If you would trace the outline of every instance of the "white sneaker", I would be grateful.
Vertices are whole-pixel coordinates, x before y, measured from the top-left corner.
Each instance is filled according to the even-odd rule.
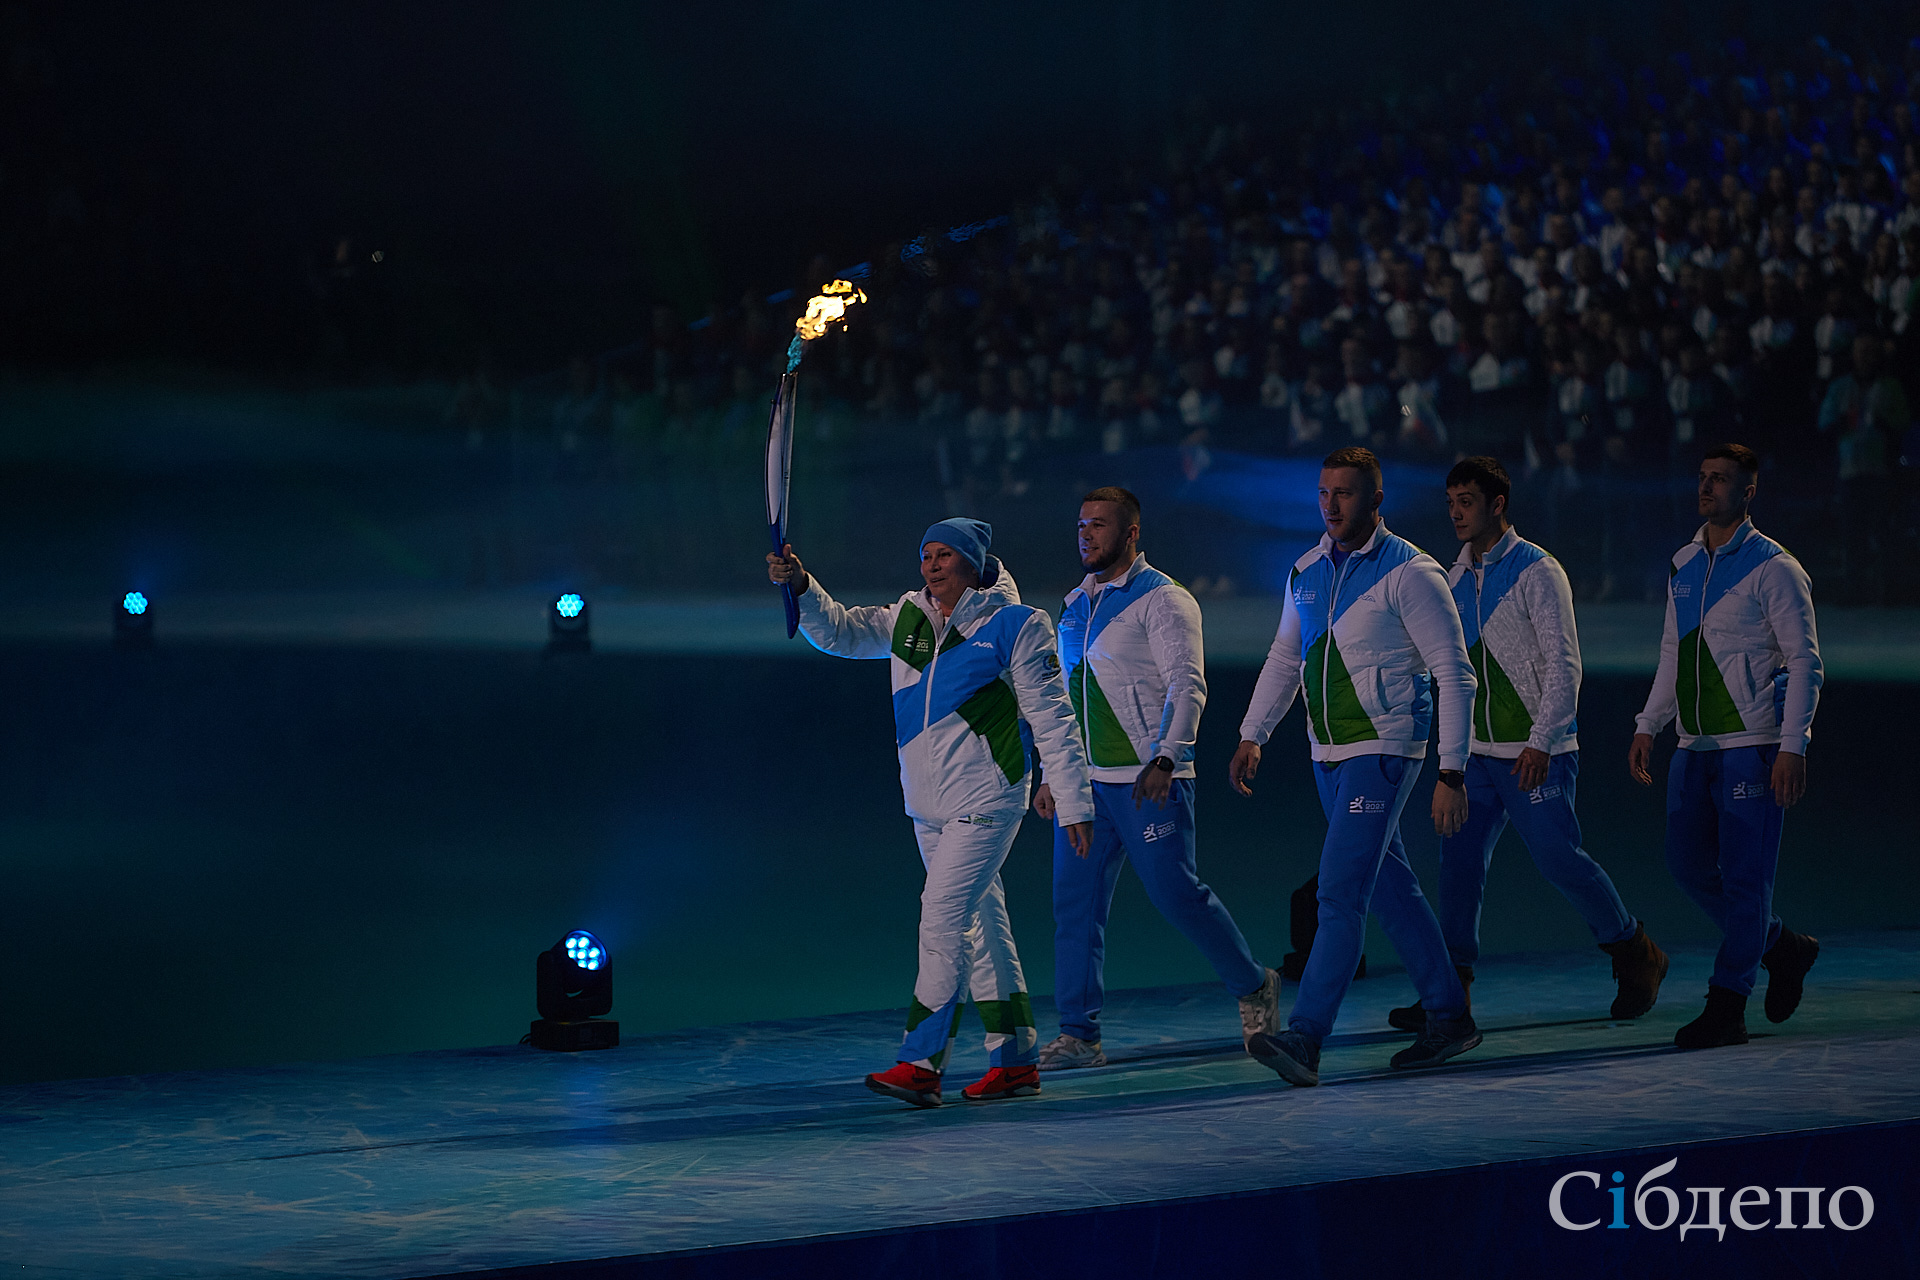
[[[1087,1042],[1064,1032],[1039,1050],[1038,1068],[1041,1072],[1103,1066],[1108,1063],[1099,1041]]]
[[[1243,1043],[1257,1034],[1274,1035],[1278,1034],[1278,1003],[1282,976],[1276,971],[1268,967],[1263,985],[1254,992],[1240,998],[1238,1002],[1243,1032]]]

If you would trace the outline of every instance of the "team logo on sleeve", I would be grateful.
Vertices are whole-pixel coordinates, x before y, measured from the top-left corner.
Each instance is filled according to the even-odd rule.
[[[1043,657],[1043,670],[1045,674],[1050,676],[1059,673],[1061,664],[1058,656],[1049,650]]]

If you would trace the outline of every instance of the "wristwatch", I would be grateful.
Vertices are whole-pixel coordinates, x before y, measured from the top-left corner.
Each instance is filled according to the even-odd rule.
[[[1452,789],[1460,789],[1464,784],[1464,772],[1457,770],[1440,770],[1438,774],[1438,781]]]
[[[1158,756],[1150,763],[1150,767],[1169,773],[1175,771],[1175,764],[1171,759],[1164,756]]]

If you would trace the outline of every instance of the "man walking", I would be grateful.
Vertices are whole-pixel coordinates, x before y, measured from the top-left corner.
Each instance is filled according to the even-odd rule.
[[[1818,940],[1785,928],[1771,907],[1784,812],[1805,794],[1805,760],[1822,677],[1809,576],[1793,556],[1754,528],[1748,513],[1756,489],[1758,457],[1746,446],[1731,444],[1707,452],[1698,472],[1697,506],[1705,522],[1692,541],[1673,555],[1658,671],[1629,751],[1629,768],[1636,781],[1650,786],[1653,737],[1677,718],[1679,743],[1668,773],[1666,855],[1673,876],[1723,933],[1702,1015],[1677,1031],[1674,1044],[1685,1050],[1747,1043],[1744,1009],[1761,966],[1770,972],[1764,1005],[1769,1022],[1784,1022],[1801,1002],[1805,976],[1819,954]]]
[[[792,585],[799,598],[801,628],[815,648],[842,657],[890,659],[902,787],[927,874],[921,901],[918,977],[896,1066],[866,1078],[868,1088],[925,1108],[941,1105],[941,1080],[964,1000],[970,993],[984,1025],[991,1070],[962,1093],[972,1102],[1038,1094],[1037,1033],[1009,922],[999,873],[1027,808],[1029,773],[1024,723],[1045,769],[1068,844],[1085,854],[1093,813],[1084,757],[1062,681],[1049,616],[1020,602],[1016,585],[997,559],[988,555],[992,528],[976,520],[949,519],[929,527],[920,544],[923,588],[885,606],[844,607],[830,597],[788,548],[767,557],[770,580]]]
[[[1511,478],[1492,457],[1472,457],[1455,464],[1446,479],[1447,510],[1462,548],[1448,576],[1476,681],[1470,758],[1465,771],[1469,813],[1465,826],[1440,844],[1439,918],[1456,971],[1470,996],[1487,871],[1499,838],[1511,820],[1541,872],[1579,912],[1601,950],[1611,957],[1617,988],[1610,1015],[1617,1019],[1638,1018],[1652,1007],[1670,962],[1624,905],[1608,874],[1582,848],[1574,796],[1580,761],[1575,718],[1582,672],[1570,584],[1560,564],[1543,549],[1519,537],[1507,519]],[[1389,1011],[1391,1025],[1418,1032],[1425,1017],[1418,1006]]]
[[[1325,457],[1318,496],[1326,533],[1292,568],[1279,627],[1256,685],[1230,769],[1230,782],[1248,796],[1266,740],[1304,686],[1313,772],[1328,827],[1319,864],[1319,926],[1285,1031],[1251,1036],[1248,1051],[1294,1085],[1317,1085],[1320,1053],[1360,959],[1368,910],[1375,912],[1405,963],[1426,1014],[1421,1038],[1389,1060],[1393,1068],[1430,1068],[1482,1042],[1438,925],[1406,857],[1398,825],[1427,748],[1434,693],[1439,701],[1439,774],[1430,809],[1442,837],[1456,833],[1470,815],[1465,780],[1474,685],[1459,620],[1438,563],[1386,529],[1378,513],[1384,498],[1380,465],[1370,450],[1348,446]]]
[[[1090,850],[1073,848],[1064,829],[1056,828],[1054,853],[1055,997],[1062,1032],[1040,1051],[1040,1071],[1104,1065],[1099,1018],[1104,994],[1105,929],[1122,864],[1130,859],[1153,904],[1202,952],[1239,1003],[1243,1037],[1277,1031],[1278,973],[1258,964],[1227,909],[1197,875],[1194,810],[1195,742],[1206,695],[1200,609],[1191,594],[1139,554],[1139,500],[1126,489],[1106,486],[1083,498],[1077,525],[1079,555],[1087,577],[1066,599],[1060,627],[1060,653],[1082,743],[1090,758],[1095,819]],[[1054,816],[1049,784],[1040,784],[1034,806],[1043,819]]]

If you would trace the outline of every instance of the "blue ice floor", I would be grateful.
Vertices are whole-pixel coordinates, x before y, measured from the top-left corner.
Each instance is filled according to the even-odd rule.
[[[1483,962],[1473,991],[1487,1044],[1445,1070],[1408,1076],[1386,1071],[1385,1057],[1406,1038],[1385,1030],[1384,1010],[1410,997],[1398,974],[1356,983],[1323,1063],[1323,1088],[1289,1089],[1239,1051],[1233,1002],[1212,986],[1119,992],[1107,1011],[1109,1067],[1048,1077],[1038,1099],[917,1112],[866,1092],[858,1077],[891,1061],[898,1011],[723,1027],[633,1039],[614,1052],[560,1055],[506,1046],[270,1068],[61,1082],[0,1089],[0,1251],[10,1274],[72,1277],[403,1276],[794,1238],[1455,1168],[1497,1162],[1920,1117],[1920,933],[1829,936],[1800,1014],[1779,1028],[1751,1009],[1752,1045],[1689,1055],[1670,1050],[1672,1030],[1697,1012],[1711,958],[1703,949],[1679,949],[1659,1007],[1637,1024],[1607,1021],[1607,965],[1596,953],[1566,953]],[[975,1023],[967,1022],[951,1084],[984,1069]]]

